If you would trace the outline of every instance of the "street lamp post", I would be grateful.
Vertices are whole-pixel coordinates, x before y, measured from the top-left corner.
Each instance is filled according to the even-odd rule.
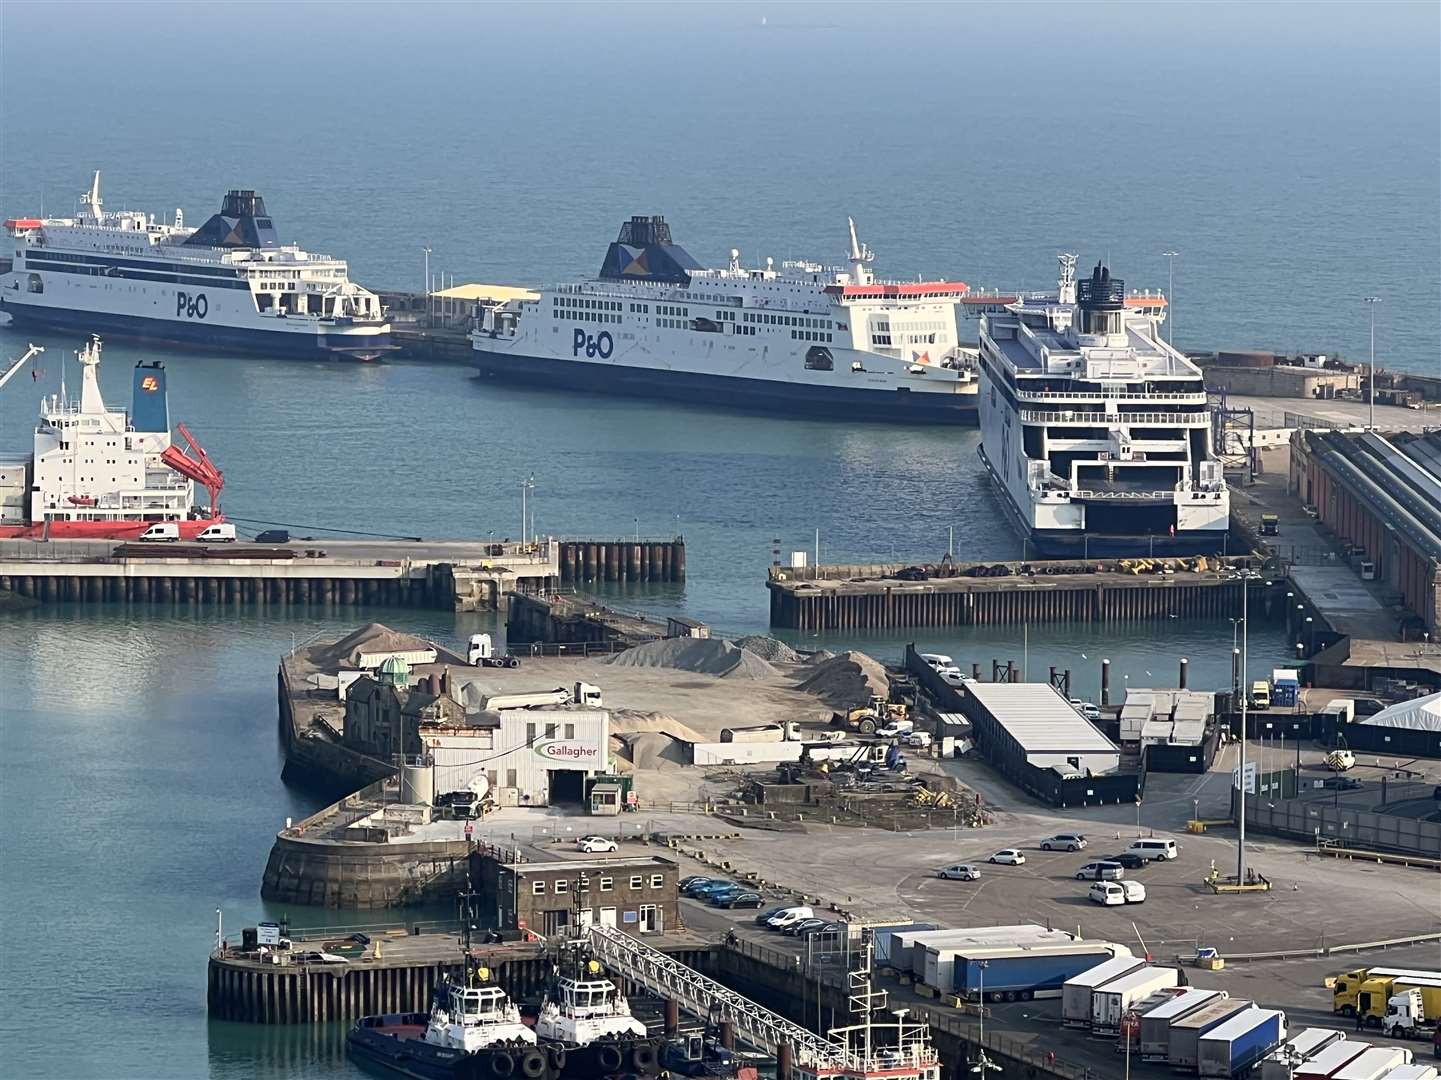
[[[1168,258],[1167,320],[1167,336],[1168,344],[1173,344],[1174,336],[1173,272],[1174,268],[1174,258],[1180,253],[1172,250],[1161,253]]]
[[[1368,430],[1374,430],[1375,424],[1375,305],[1381,302],[1381,298],[1376,296],[1367,296],[1362,299],[1368,305],[1370,312],[1370,350],[1369,379],[1370,385]]]
[[[528,522],[526,505],[528,492],[534,489],[533,473],[526,480],[521,483],[522,507],[522,528],[520,536],[521,546],[525,546],[527,542]]]
[[[1245,879],[1245,821],[1244,816],[1246,785],[1245,771],[1249,697],[1248,656],[1249,623],[1248,616],[1249,589],[1252,582],[1258,575],[1252,573],[1242,577],[1243,599],[1242,607],[1241,664],[1241,721],[1240,744],[1237,778],[1237,819],[1238,841],[1236,884],[1241,885]]]
[[[431,313],[431,296],[433,291],[431,285],[429,262],[432,250],[429,246],[422,248],[425,261],[424,280],[425,293],[427,301],[427,321],[429,321]]]

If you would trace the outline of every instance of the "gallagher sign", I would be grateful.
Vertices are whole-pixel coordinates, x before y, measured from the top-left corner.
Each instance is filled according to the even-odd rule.
[[[533,752],[542,759],[552,768],[563,768],[582,769],[601,768],[605,764],[602,752],[595,744],[571,740],[543,740],[534,744]]]

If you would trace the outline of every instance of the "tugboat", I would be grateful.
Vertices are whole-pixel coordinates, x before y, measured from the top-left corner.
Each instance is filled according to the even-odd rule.
[[[563,969],[558,969],[546,992],[535,1023],[535,1032],[545,1044],[562,1050],[564,1066],[561,1076],[567,1080],[592,1080],[618,1074],[640,1077],[659,1076],[661,1040],[649,1036],[645,1024],[633,1015],[627,999],[607,976],[599,962],[585,954],[584,945],[575,943]]]
[[[362,1017],[347,1035],[351,1055],[417,1080],[558,1080],[566,1064],[564,1047],[539,1047],[535,1032],[523,1022],[519,1009],[493,980],[491,971],[474,957],[471,950],[469,900],[474,894],[463,893],[462,946],[465,961],[461,976],[444,975],[435,986],[430,1013],[381,1014]]]

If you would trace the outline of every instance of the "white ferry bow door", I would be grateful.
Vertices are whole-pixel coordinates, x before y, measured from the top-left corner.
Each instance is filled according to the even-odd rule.
[[[617,926],[617,909],[614,907],[603,907],[599,909],[599,924],[604,927],[611,927],[613,928]]]

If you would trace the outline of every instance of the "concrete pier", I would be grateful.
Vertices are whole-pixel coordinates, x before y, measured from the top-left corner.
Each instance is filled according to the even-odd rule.
[[[828,566],[798,569],[771,567],[768,583],[772,627],[811,631],[884,629],[931,626],[975,626],[1054,622],[1106,623],[1130,619],[1220,617],[1239,609],[1241,583],[1236,574],[1257,560],[1244,558],[1209,558],[1199,563],[1193,559],[1128,560],[1131,567],[1149,566],[1134,573],[1117,562],[1001,564],[984,564],[987,568],[1004,567],[1007,572],[990,576],[970,576],[968,564],[956,564],[954,575],[917,581],[896,578],[901,566]]]

